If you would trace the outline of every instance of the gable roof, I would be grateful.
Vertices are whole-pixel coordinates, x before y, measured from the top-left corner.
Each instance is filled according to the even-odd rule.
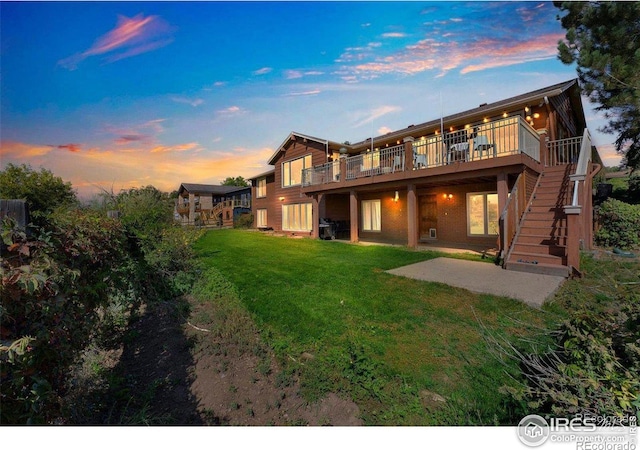
[[[295,132],[291,132],[288,136],[278,148],[271,157],[268,161],[268,164],[273,165],[275,161],[281,152],[285,150],[285,149],[291,141],[303,140],[303,142],[310,141],[319,143],[325,145],[327,152],[331,148],[336,149],[345,145],[336,142],[307,135],[301,133]]]
[[[250,189],[250,187],[220,185],[193,184],[195,183],[181,183],[178,193],[181,194],[184,192],[199,194],[226,195],[241,190]]]
[[[249,180],[256,180],[260,178],[261,178],[276,174],[275,173],[275,169],[271,169],[271,170],[259,174],[251,177],[250,176]]]

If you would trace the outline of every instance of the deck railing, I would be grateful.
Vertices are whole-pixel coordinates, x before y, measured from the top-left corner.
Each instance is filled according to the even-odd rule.
[[[583,137],[574,137],[570,138],[548,142],[547,147],[548,151],[547,166],[554,166],[563,164],[576,163],[580,155]]]
[[[405,146],[401,145],[368,152],[346,158],[346,170],[345,179],[350,180],[402,171],[437,167],[455,163],[469,162],[519,154],[527,154],[536,161],[540,161],[540,142],[538,133],[520,116],[516,116],[489,122],[483,122],[468,126],[461,130],[415,139],[413,143],[412,165],[405,167]],[[339,181],[341,176],[339,161],[335,161],[303,170],[303,186],[319,185]]]
[[[369,152],[351,157],[346,159],[346,178],[347,180],[389,173],[397,171],[404,171],[404,145],[400,145]]]
[[[448,132],[418,139],[413,144],[415,156],[414,161],[416,166],[425,167],[437,167],[457,162],[463,162],[474,161],[518,154],[527,154],[537,161],[540,161],[538,133],[524,120],[520,116],[516,116],[489,122],[471,125],[462,130]]]
[[[333,161],[307,169],[304,169],[302,173],[302,185],[305,186],[316,185],[339,181],[340,177],[340,161]]]

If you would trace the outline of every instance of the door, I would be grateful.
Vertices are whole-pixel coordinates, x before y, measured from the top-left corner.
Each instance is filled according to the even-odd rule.
[[[435,239],[437,236],[437,202],[435,193],[419,197],[419,236],[421,240]]]

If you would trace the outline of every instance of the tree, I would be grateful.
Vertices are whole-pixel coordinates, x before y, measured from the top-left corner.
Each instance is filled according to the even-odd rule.
[[[242,176],[241,176],[234,177],[227,177],[222,183],[222,185],[229,186],[249,187],[249,184]]]
[[[0,174],[0,198],[7,199],[25,199],[33,216],[38,220],[38,216],[47,215],[59,207],[77,203],[77,198],[70,182],[64,182],[62,178],[54,176],[51,171],[42,168],[39,172],[26,165],[15,165],[10,163]]]
[[[560,18],[563,28],[567,29],[566,38],[558,43],[559,59],[566,64],[576,63],[582,90],[592,103],[597,104],[596,111],[603,111],[609,123],[600,130],[612,134],[617,134],[615,145],[617,151],[624,156],[623,162],[634,170],[640,168],[640,2],[555,2],[555,5],[565,14]]]

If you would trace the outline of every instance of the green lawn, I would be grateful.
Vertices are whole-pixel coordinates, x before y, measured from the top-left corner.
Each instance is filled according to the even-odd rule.
[[[282,384],[295,375],[300,377],[304,395],[311,401],[332,391],[353,399],[358,405],[367,424],[379,425],[492,424],[517,422],[522,415],[498,390],[512,381],[507,372],[514,368],[500,363],[487,348],[484,337],[487,333],[513,340],[528,336],[544,323],[545,314],[514,300],[478,294],[441,284],[406,279],[384,273],[389,269],[440,256],[432,252],[418,252],[399,247],[350,245],[338,242],[287,238],[236,230],[216,230],[206,234],[196,245],[202,264],[218,271],[237,288],[241,300],[256,322],[266,343],[274,349],[284,367]],[[445,397],[446,403],[431,400],[431,392]]]

